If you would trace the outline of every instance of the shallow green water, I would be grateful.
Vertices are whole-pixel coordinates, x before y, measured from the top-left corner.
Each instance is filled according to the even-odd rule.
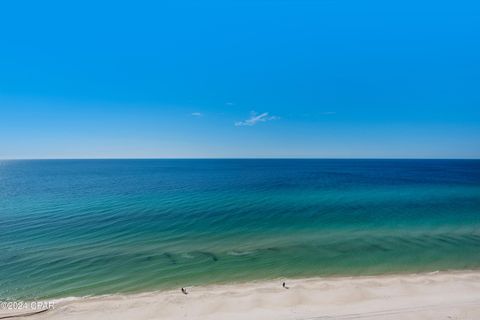
[[[288,277],[374,274],[461,269],[476,269],[480,267],[480,161],[454,160],[83,160],[55,161],[0,161],[0,299],[17,299],[75,296],[145,291],[191,285]]]

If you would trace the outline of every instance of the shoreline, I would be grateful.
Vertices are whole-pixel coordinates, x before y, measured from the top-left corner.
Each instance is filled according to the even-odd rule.
[[[188,295],[184,295],[180,290],[157,291],[131,294],[120,294],[52,299],[54,309],[28,317],[21,317],[24,313],[41,310],[0,310],[0,318],[14,316],[27,319],[68,319],[72,320],[105,318],[119,319],[244,319],[248,317],[255,319],[429,319],[476,319],[480,317],[480,270],[470,271],[441,271],[426,273],[366,276],[319,277],[296,279],[263,280],[241,283],[187,287]],[[284,280],[288,289],[281,287]]]

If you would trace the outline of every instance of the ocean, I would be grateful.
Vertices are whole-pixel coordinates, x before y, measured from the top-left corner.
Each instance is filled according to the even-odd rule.
[[[150,160],[22,160],[0,161],[0,300],[52,298],[138,292],[202,285],[273,279],[324,276],[345,276],[427,272],[441,270],[468,270],[480,268],[480,160],[330,160],[304,159]]]

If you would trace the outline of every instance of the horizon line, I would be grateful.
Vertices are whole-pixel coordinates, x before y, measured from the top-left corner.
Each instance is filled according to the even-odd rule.
[[[480,158],[460,158],[421,157],[415,158],[417,157],[99,157],[97,158],[0,158],[0,161],[39,161],[46,160],[44,161],[53,160],[480,160]]]

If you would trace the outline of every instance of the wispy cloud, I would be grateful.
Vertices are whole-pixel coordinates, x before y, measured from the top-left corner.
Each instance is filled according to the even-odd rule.
[[[242,121],[235,122],[235,126],[253,126],[257,124],[257,123],[269,121],[278,119],[278,117],[276,116],[270,116],[268,112],[256,115],[258,114],[255,112],[251,112],[251,115],[249,119]]]
[[[230,106],[232,106],[236,104],[232,102],[231,102],[226,102],[225,105]]]
[[[203,114],[199,112],[195,112],[191,113],[191,116],[199,117],[204,115]]]
[[[322,112],[323,115],[332,115],[337,113],[333,111],[328,111],[326,112]]]

